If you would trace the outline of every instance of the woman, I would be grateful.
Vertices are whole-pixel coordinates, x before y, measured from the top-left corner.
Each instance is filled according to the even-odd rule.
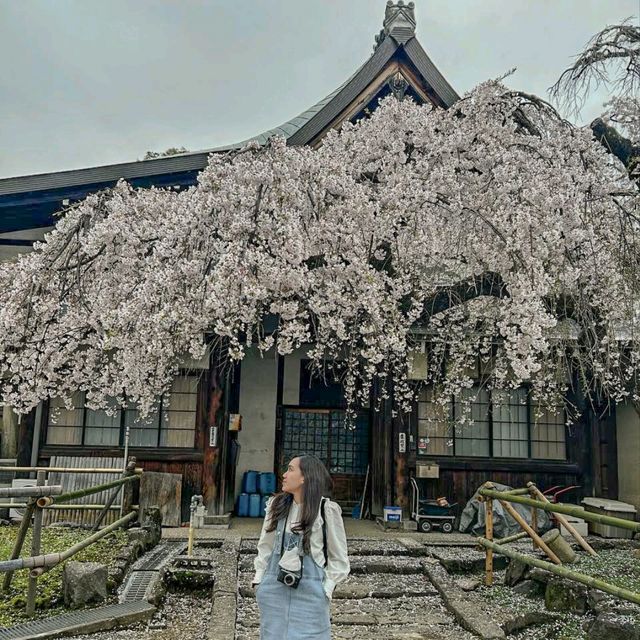
[[[258,545],[258,555],[254,562],[255,574],[252,584],[260,611],[260,640],[331,640],[330,603],[334,586],[347,578],[350,570],[345,532],[340,505],[324,497],[330,492],[332,480],[324,464],[315,456],[303,455],[291,460],[283,476],[282,491],[269,499]],[[324,543],[323,522],[326,526],[326,547]]]

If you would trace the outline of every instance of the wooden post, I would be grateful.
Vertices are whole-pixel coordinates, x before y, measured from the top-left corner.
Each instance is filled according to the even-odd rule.
[[[94,525],[92,531],[97,531],[120,491],[122,487],[118,486],[113,492],[105,504]],[[133,457],[128,463],[122,476],[123,478],[131,476],[135,474],[136,461]],[[124,489],[123,492],[120,507],[120,517],[122,517],[124,510],[124,505],[126,500]]]
[[[520,514],[514,509],[512,505],[507,502],[500,500],[501,503],[506,510],[531,537],[536,541],[538,545],[555,564],[562,564],[560,560],[556,555],[532,528],[528,524]]]
[[[33,533],[31,549],[31,556],[40,556],[43,509],[36,507],[33,529]],[[26,611],[27,616],[32,617],[35,612],[35,602],[37,583],[37,578],[29,576]],[[44,486],[46,473],[38,470],[37,475],[36,486]]]
[[[490,498],[485,500],[485,515],[486,537],[489,541],[493,541],[493,500]],[[485,570],[486,574],[485,577],[485,584],[490,587],[493,583],[493,549],[486,547]]]
[[[26,535],[27,531],[30,526],[36,504],[36,499],[33,498],[28,501],[24,515],[22,519],[15,543],[11,554],[9,560],[13,560],[19,558]],[[3,583],[3,590],[7,593],[10,587],[13,575],[13,571],[8,571],[5,575]]]
[[[583,549],[592,556],[596,557],[599,555],[566,519],[561,513],[555,513],[555,516],[559,523],[565,527]],[[533,498],[536,497],[543,502],[550,503],[550,502],[546,497],[537,487],[533,482],[529,482],[527,486],[528,486]]]
[[[531,527],[536,534],[538,532],[538,528],[537,509],[536,507],[531,507]],[[533,548],[534,552],[536,550],[537,546],[535,538],[532,538]]]

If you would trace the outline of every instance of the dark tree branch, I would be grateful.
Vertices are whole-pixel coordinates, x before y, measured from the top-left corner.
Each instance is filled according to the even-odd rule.
[[[601,118],[597,118],[590,125],[596,139],[600,141],[607,150],[615,156],[623,163],[630,175],[637,169],[640,158],[640,144],[635,144],[630,140],[619,134],[615,128],[608,124]]]

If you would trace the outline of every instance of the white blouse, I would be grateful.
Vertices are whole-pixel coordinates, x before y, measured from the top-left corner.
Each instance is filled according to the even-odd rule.
[[[325,500],[325,509],[327,545],[327,563],[323,585],[326,596],[331,599],[335,585],[345,580],[350,572],[350,565],[348,556],[346,535],[340,505],[330,500]],[[266,503],[266,512],[259,541],[257,546],[258,554],[254,561],[255,575],[252,582],[256,584],[260,582],[267,567],[269,558],[272,551],[276,531],[265,532],[270,518],[270,509],[273,496]],[[310,543],[311,555],[313,559],[320,567],[324,567],[325,561],[323,549],[322,516],[320,510],[312,526]],[[293,527],[299,520],[300,506],[292,501],[285,531],[291,532]]]

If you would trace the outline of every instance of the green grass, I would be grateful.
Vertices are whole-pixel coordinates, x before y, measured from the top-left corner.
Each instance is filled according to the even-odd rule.
[[[528,628],[514,634],[512,637],[519,640],[587,640],[587,633],[583,627],[587,618],[582,616],[578,616],[567,614],[562,619],[557,621],[546,624]],[[588,619],[592,622],[592,617]]]
[[[570,567],[572,570],[598,578],[616,586],[621,587],[636,593],[640,593],[640,558],[634,555],[630,549],[611,549],[598,551],[598,557],[592,557],[581,553],[579,561]]]
[[[27,621],[24,615],[29,572],[23,569],[15,572],[9,593],[5,593],[1,590],[4,574],[0,573],[0,628]],[[63,565],[56,567],[39,578],[37,584],[36,607],[36,617],[44,617],[60,613],[63,604],[62,581]],[[108,565],[127,543],[127,534],[123,531],[116,531],[75,555],[70,560],[85,561],[93,561]],[[88,530],[54,527],[43,529],[42,538],[41,553],[61,552],[91,535]],[[0,560],[9,559],[18,531],[18,526],[0,527]],[[28,531],[21,556],[25,557],[30,555],[31,543],[31,530]]]

